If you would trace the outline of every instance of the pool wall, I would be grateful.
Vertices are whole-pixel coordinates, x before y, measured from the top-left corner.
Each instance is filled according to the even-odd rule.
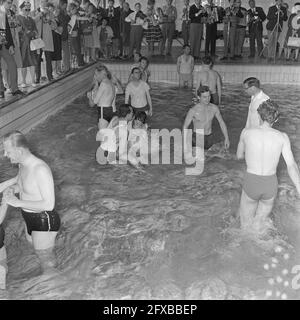
[[[43,121],[49,116],[61,109],[86,92],[91,85],[95,64],[39,90],[1,109],[0,110],[0,137],[13,130],[20,130],[25,133]],[[224,83],[241,84],[247,78],[251,76],[258,77],[262,83],[275,84],[291,84],[295,85],[295,90],[298,90],[297,86],[300,85],[300,66],[296,66],[244,65],[231,65],[216,65],[215,68],[220,74]],[[175,64],[164,64],[150,64],[151,78],[151,82],[162,82],[177,86],[178,80],[177,68]],[[132,63],[108,63],[107,66],[124,84],[127,82]],[[196,78],[201,66],[196,65],[194,74],[194,78]]]

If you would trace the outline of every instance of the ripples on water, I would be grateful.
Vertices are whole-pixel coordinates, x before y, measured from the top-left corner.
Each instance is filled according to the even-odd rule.
[[[97,111],[88,107],[86,98],[80,98],[28,134],[29,140],[39,155],[47,161],[53,170],[56,188],[56,206],[62,218],[62,227],[57,239],[56,252],[59,266],[56,274],[41,276],[38,261],[31,247],[26,243],[21,216],[17,210],[11,209],[5,224],[9,271],[8,276],[8,290],[2,296],[11,299],[208,299],[252,299],[265,298],[267,290],[272,290],[272,298],[280,298],[285,291],[288,299],[297,297],[297,291],[291,289],[291,268],[296,263],[298,234],[300,225],[292,184],[287,175],[285,165],[279,165],[279,196],[272,215],[276,228],[269,236],[259,240],[240,232],[235,218],[239,203],[244,164],[229,157],[212,156],[206,161],[204,174],[197,176],[185,176],[183,165],[154,165],[146,167],[145,172],[139,172],[129,166],[99,166],[93,158],[99,143],[95,142]],[[151,128],[180,128],[192,98],[192,93],[163,85],[154,85],[152,92],[154,111],[151,123]],[[282,116],[278,126],[290,136],[294,153],[298,163],[300,158],[300,142],[296,140],[300,132],[298,104],[300,97],[296,87],[265,86],[264,90],[280,104]],[[250,98],[246,97],[239,86],[226,85],[221,111],[229,129],[231,141],[231,152],[235,154],[236,144],[245,122]],[[17,172],[6,160],[1,159],[1,181],[10,177]],[[219,127],[214,123],[216,140],[222,137]]]

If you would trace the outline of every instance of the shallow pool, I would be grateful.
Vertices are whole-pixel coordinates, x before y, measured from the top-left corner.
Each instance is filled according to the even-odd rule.
[[[15,299],[205,299],[257,299],[261,298],[292,299],[299,298],[299,291],[292,287],[292,267],[297,264],[300,221],[300,211],[296,205],[292,183],[288,177],[284,163],[280,164],[278,171],[279,183],[279,194],[272,216],[276,229],[268,237],[258,240],[240,233],[235,218],[239,203],[243,173],[245,166],[242,162],[216,155],[205,162],[205,171],[199,176],[188,176],[184,174],[185,165],[148,165],[142,173],[127,165],[97,165],[94,155],[99,143],[95,142],[97,111],[88,107],[84,97],[77,100],[28,134],[29,139],[37,154],[46,160],[53,170],[56,187],[56,207],[62,218],[62,227],[57,239],[56,252],[59,268],[57,274],[41,275],[38,259],[25,239],[23,224],[19,210],[11,209],[5,223],[9,270],[7,292],[0,293],[4,298]],[[192,97],[190,92],[162,84],[153,86],[152,93],[154,109],[151,128],[181,128]],[[265,86],[263,90],[281,105],[281,116],[278,127],[289,134],[296,159],[300,161],[300,115],[299,108],[300,94],[296,87],[276,86]],[[239,135],[245,123],[250,98],[245,95],[241,87],[226,84],[221,112],[228,127],[231,143],[231,152],[235,153]],[[1,159],[1,180],[11,177],[17,172],[6,159]],[[218,125],[214,123],[216,140],[223,138]]]

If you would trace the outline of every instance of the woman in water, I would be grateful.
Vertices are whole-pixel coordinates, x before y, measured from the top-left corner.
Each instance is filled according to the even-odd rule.
[[[128,84],[125,91],[125,104],[128,104],[130,99],[130,103],[133,108],[135,113],[142,111],[146,112],[148,116],[152,116],[152,103],[150,93],[150,87],[146,82],[141,79],[141,72],[140,68],[136,67],[132,69],[131,76],[131,80]]]
[[[110,72],[108,70],[104,65],[101,65],[96,68],[94,76],[94,87],[91,91],[87,93],[87,98],[88,96],[90,107],[97,105],[98,109],[98,125],[99,129],[106,128],[108,124],[111,120],[116,109],[115,105],[116,91],[115,86],[112,81],[112,77]]]

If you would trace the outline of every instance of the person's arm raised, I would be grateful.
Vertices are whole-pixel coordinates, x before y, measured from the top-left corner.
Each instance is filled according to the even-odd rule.
[[[245,133],[245,129],[243,129],[243,131],[241,133],[237,149],[237,151],[236,155],[238,160],[240,160],[244,159],[245,155],[245,148],[244,139]]]
[[[223,134],[225,139],[224,143],[225,149],[228,149],[230,145],[229,137],[228,134],[227,127],[223,119],[219,109],[216,105],[215,107],[217,108],[215,115],[218,121]]]
[[[288,138],[287,134],[283,133],[283,139],[284,139],[282,151],[282,155],[286,163],[288,173],[296,188],[299,196],[300,196],[300,175],[298,166],[295,161],[294,158],[291,148],[289,137]]]
[[[222,86],[221,77],[217,72],[217,89],[219,101],[218,102],[220,106],[221,104],[221,100],[222,90]]]

